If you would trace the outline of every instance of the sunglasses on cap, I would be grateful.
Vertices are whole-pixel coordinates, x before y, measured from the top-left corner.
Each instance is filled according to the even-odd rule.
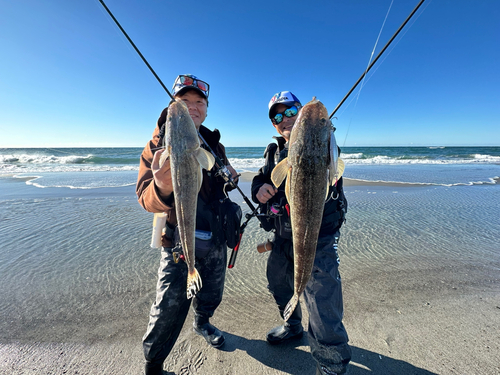
[[[174,95],[182,89],[186,87],[193,87],[198,89],[202,91],[204,95],[208,98],[209,94],[209,84],[190,75],[179,75],[176,79],[174,83]]]
[[[281,123],[283,121],[284,117],[285,116],[289,118],[297,115],[300,108],[300,106],[298,107],[294,105],[294,106],[289,107],[284,111],[281,113],[277,113],[272,119],[273,124],[277,125]]]

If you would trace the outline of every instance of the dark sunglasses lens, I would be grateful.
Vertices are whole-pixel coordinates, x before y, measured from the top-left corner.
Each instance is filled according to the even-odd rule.
[[[298,110],[296,106],[292,106],[284,111],[285,116],[288,117],[292,117],[298,114]]]
[[[276,125],[282,122],[283,120],[283,114],[279,113],[274,116],[274,122]]]

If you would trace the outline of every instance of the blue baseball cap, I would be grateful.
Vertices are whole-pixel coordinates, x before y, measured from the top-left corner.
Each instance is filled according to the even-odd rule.
[[[272,119],[273,117],[273,108],[278,104],[283,104],[288,106],[292,106],[298,103],[300,107],[301,106],[302,106],[300,101],[299,100],[292,92],[288,91],[283,91],[275,94],[271,99],[268,105],[269,109],[269,118]]]

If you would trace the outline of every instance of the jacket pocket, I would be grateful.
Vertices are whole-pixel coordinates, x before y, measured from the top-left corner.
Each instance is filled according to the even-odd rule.
[[[213,246],[212,233],[208,231],[196,230],[195,235],[195,254],[196,258],[203,259],[209,253]]]

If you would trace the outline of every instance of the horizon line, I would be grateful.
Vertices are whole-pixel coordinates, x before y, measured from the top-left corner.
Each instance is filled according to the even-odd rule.
[[[83,148],[144,148],[144,146],[116,146],[90,145],[85,146],[35,146],[37,147],[29,146],[0,146],[0,149],[33,149],[56,148],[60,149]],[[433,147],[437,148],[454,147],[500,147],[500,145],[480,145],[474,144],[476,145],[345,145],[341,147],[391,147]],[[264,148],[268,145],[260,146],[229,146],[225,145],[226,148],[230,147],[241,148]]]

